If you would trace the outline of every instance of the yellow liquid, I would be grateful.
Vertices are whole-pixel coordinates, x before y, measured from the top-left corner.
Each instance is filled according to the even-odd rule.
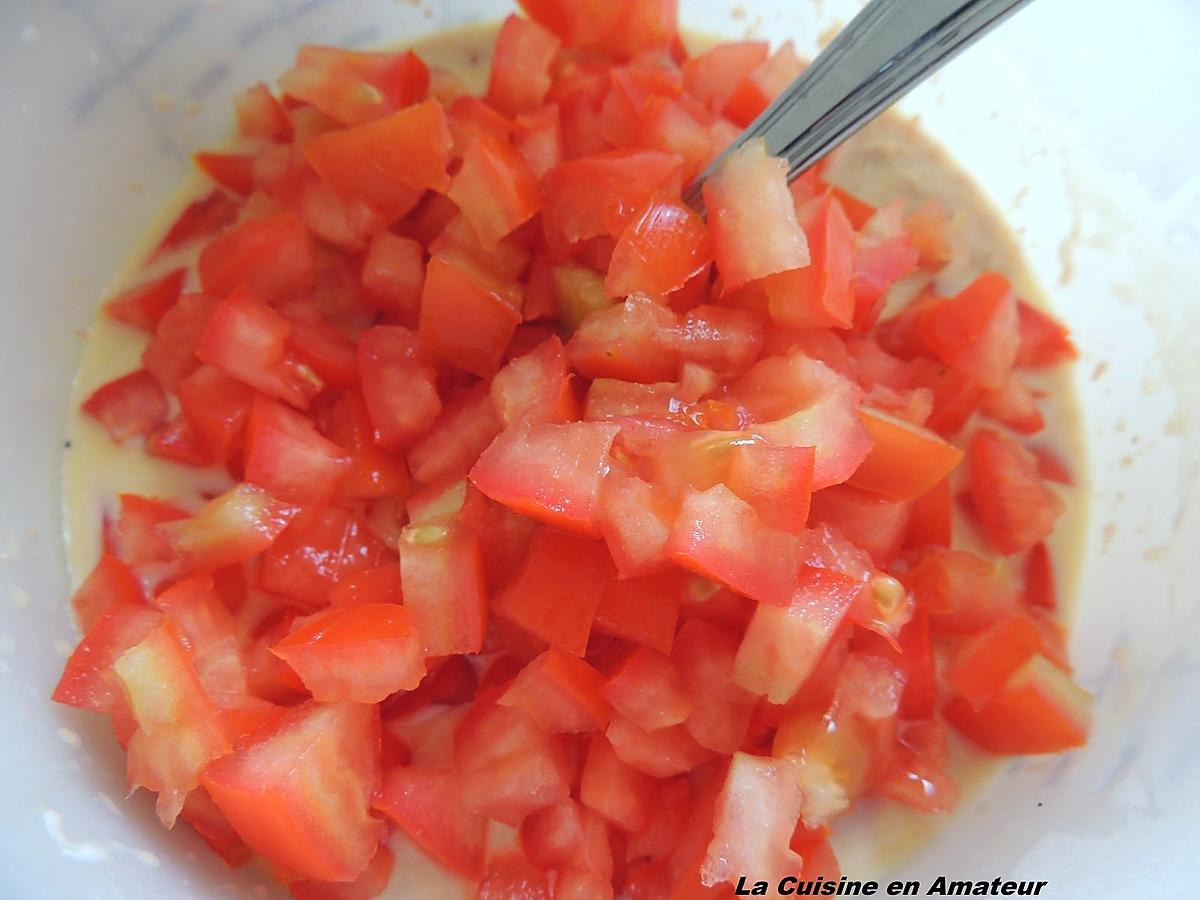
[[[169,498],[185,507],[199,506],[202,494],[218,492],[232,484],[223,470],[205,471],[150,457],[138,446],[116,447],[98,425],[78,412],[80,403],[99,386],[139,367],[146,335],[98,314],[89,328],[73,390],[66,431],[70,445],[63,468],[64,537],[73,585],[78,585],[96,563],[101,551],[101,520],[121,492]],[[936,279],[943,292],[955,292],[985,269],[1004,273],[1028,302],[1046,304],[1006,223],[965,174],[912,123],[888,113],[855,136],[831,162],[830,179],[875,206],[901,197],[917,202],[935,198],[953,215],[949,236],[954,260]],[[880,878],[951,819],[918,814],[894,803],[870,800],[836,821],[833,840],[843,871],[858,879]],[[453,70],[474,93],[484,92],[497,25],[488,23],[437,34],[412,45],[429,64]],[[1080,417],[1071,370],[1063,369],[1033,378],[1033,387],[1043,393],[1042,409],[1048,427],[1038,440],[1081,468],[1085,460]],[[474,886],[444,872],[401,836],[393,840],[397,868],[386,898],[472,898]],[[1055,561],[1061,609],[1069,613],[1077,582],[1087,510],[1086,493],[1078,489],[1059,490],[1067,508],[1049,542]],[[112,293],[194,260],[195,248],[157,262],[153,270],[143,267],[149,251],[182,208],[210,187],[199,175],[181,186],[113,286]],[[950,770],[961,786],[963,802],[997,769],[999,760],[977,753],[960,741],[955,746]],[[979,542],[960,521],[955,523],[955,546],[974,549]],[[693,52],[717,41],[689,34],[687,44]]]

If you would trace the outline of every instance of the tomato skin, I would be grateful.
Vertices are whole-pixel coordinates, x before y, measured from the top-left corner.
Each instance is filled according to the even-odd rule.
[[[1030,605],[1052,611],[1057,608],[1057,589],[1053,561],[1046,543],[1038,543],[1030,550],[1023,569],[1025,599]]]
[[[602,544],[544,528],[534,534],[525,555],[512,578],[493,598],[492,611],[508,619],[549,644],[581,657],[585,652],[594,617],[605,585],[612,577],[612,565]]]
[[[1048,537],[1064,508],[1063,501],[1041,480],[1036,459],[1017,442],[989,429],[980,429],[970,440],[967,456],[969,485],[976,512],[989,540],[996,549],[1007,555],[1027,550]]]
[[[194,160],[197,166],[219,185],[242,197],[248,197],[255,189],[254,166],[254,157],[249,155],[206,152],[195,153]]]
[[[543,731],[554,733],[585,733],[606,727],[611,715],[609,704],[602,696],[603,676],[581,658],[552,647],[524,668],[497,701],[501,705],[522,709]]]
[[[665,199],[653,199],[625,228],[620,234],[605,282],[605,290],[611,296],[626,296],[641,292],[654,297],[662,297],[684,286],[688,280],[705,269],[712,262],[712,249],[707,227],[695,212],[679,203]]]
[[[358,361],[365,405],[374,430],[375,442],[386,448],[395,449],[409,442],[433,423],[441,410],[441,401],[436,388],[436,373],[432,366],[431,352],[412,331],[400,326],[375,326],[360,334],[358,345]]]
[[[296,507],[285,504],[254,485],[240,484],[224,494],[210,501],[190,518],[160,525],[159,531],[187,566],[195,570],[210,570],[245,561],[260,553],[273,543],[296,513]]]
[[[604,587],[596,611],[594,626],[597,633],[610,635],[638,644],[669,652],[673,643],[681,607],[684,578],[683,573],[669,570],[661,573],[609,581]]]
[[[464,808],[453,772],[402,766],[392,768],[385,773],[381,789],[374,802],[375,807],[384,813],[427,853],[441,864],[465,877],[478,880],[484,876],[485,833],[483,817]]]
[[[321,504],[328,501],[336,491],[339,480],[350,471],[352,461],[341,448],[318,433],[311,420],[286,406],[259,396],[252,405],[247,428],[245,464],[245,480],[257,485],[284,502]]]
[[[507,345],[521,319],[519,286],[494,277],[459,251],[446,250],[434,256],[429,262],[422,294],[419,331],[423,340],[447,360],[481,377],[490,377],[498,368]]]
[[[911,500],[926,494],[951,473],[963,457],[962,451],[927,430],[904,422],[877,410],[863,407],[859,414],[873,443],[872,449],[849,480],[850,484],[892,500]]]
[[[537,424],[523,422],[504,431],[480,456],[470,473],[471,482],[486,495],[518,512],[545,523],[588,536],[597,536],[596,517],[597,499],[610,448],[618,430],[615,426],[595,423]]]
[[[808,520],[812,496],[811,489],[815,458],[814,447],[776,447],[762,443],[740,443],[732,448],[727,484],[733,492],[752,506],[766,526],[795,534],[800,533]]]
[[[370,705],[309,703],[292,710],[274,730],[248,737],[229,755],[208,766],[202,774],[203,785],[246,843],[274,865],[299,877],[323,881],[352,881],[367,867],[383,835],[384,825],[369,815],[369,804],[379,785],[380,726],[378,708]],[[307,752],[297,758],[293,749],[307,744]]]
[[[180,817],[189,824],[218,856],[231,868],[237,868],[246,864],[253,858],[253,854],[237,834],[203,788],[199,787],[189,793],[180,812]]]
[[[905,537],[905,548],[937,547],[949,548],[952,542],[954,507],[954,500],[950,481],[947,479],[940,482],[924,494],[914,499],[910,508],[908,527]]]
[[[488,596],[480,541],[474,531],[464,525],[436,525],[431,524],[406,527],[400,539],[400,573],[405,605],[411,611],[417,632],[423,641],[426,655],[432,657],[463,653],[477,653],[482,649],[487,621]]]
[[[106,301],[104,305],[105,313],[113,319],[151,333],[155,331],[159,322],[166,313],[179,300],[186,277],[186,269],[177,268],[157,278],[129,289]]]

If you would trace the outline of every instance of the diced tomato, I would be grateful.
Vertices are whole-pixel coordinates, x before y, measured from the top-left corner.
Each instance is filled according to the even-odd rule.
[[[906,719],[929,720],[934,713],[937,684],[930,617],[919,610],[899,631],[898,636],[892,637],[861,630],[854,635],[853,646],[855,650],[865,652],[888,660],[903,673],[904,685],[899,707],[901,715]]]
[[[477,887],[476,900],[512,900],[516,898],[523,900],[552,900],[546,873],[539,870],[519,854],[502,854],[489,859],[487,874]]]
[[[415,689],[425,675],[425,653],[409,608],[393,604],[363,604],[348,608],[334,609],[306,620],[303,625],[271,648],[273,653],[283,659],[297,671],[315,700],[325,702],[377,703],[396,691]]]
[[[1013,611],[1016,601],[1016,591],[1009,578],[1000,572],[994,564],[967,551],[953,550],[939,550],[931,553],[910,571],[899,574],[905,586],[914,593],[918,607],[929,613],[937,629],[953,633],[973,633],[983,630]]]
[[[582,534],[597,535],[596,506],[602,478],[607,465],[608,453],[619,428],[600,423],[532,424],[527,421],[508,428],[483,452],[470,473],[471,481],[487,496],[531,518]]]
[[[758,358],[764,343],[764,323],[761,317],[752,311],[727,308],[709,305],[700,305],[684,314],[674,335],[674,344],[685,361],[708,367],[721,375],[741,374]]]
[[[127,702],[113,665],[120,656],[146,638],[163,620],[161,613],[138,604],[116,603],[98,616],[70,657],[52,696],[55,702],[97,712],[116,713],[124,709]]]
[[[556,242],[571,244],[603,235],[618,236],[630,221],[641,212],[655,192],[677,194],[681,183],[681,159],[675,155],[652,151],[624,151],[595,157],[566,161],[546,174],[543,185],[547,195],[542,224],[552,245]]]
[[[347,576],[328,591],[329,603],[332,608],[344,608],[366,604],[393,604],[402,602],[401,576],[400,571],[393,563],[384,565]]]
[[[129,289],[106,301],[103,308],[109,317],[154,334],[159,323],[168,310],[179,300],[186,277],[186,269],[177,268],[159,277]]]
[[[258,581],[262,587],[310,608],[323,604],[330,587],[350,575],[374,568],[396,558],[394,549],[371,532],[363,520],[353,512],[332,505],[314,513],[306,511],[262,555]]]
[[[375,441],[387,448],[397,448],[426,430],[441,412],[441,406],[430,351],[413,332],[401,326],[375,326],[362,333],[358,342],[359,366],[366,408],[374,430]]]
[[[923,341],[948,365],[990,387],[1000,385],[1015,361],[1019,340],[1016,302],[1008,281],[998,274],[990,273],[981,276],[958,295],[931,308],[921,316],[917,327]]]
[[[410,479],[403,461],[375,443],[372,424],[362,395],[354,391],[348,391],[336,402],[327,417],[325,429],[328,436],[350,456],[353,466],[338,484],[338,496],[348,499],[373,499],[390,496],[405,497],[409,491]]]
[[[460,793],[467,808],[516,828],[529,813],[561,802],[569,797],[573,769],[568,737],[543,733],[522,711],[496,704],[488,699],[479,699],[459,726],[455,740],[454,764]]]
[[[1006,754],[1033,754],[1058,752],[1082,745],[1086,740],[1091,724],[1092,697],[1072,682],[1069,676],[1043,656],[1035,655],[1011,675],[999,693],[979,711],[975,711],[966,699],[954,698],[943,711],[948,722],[974,742],[990,752]]]
[[[984,391],[980,405],[980,411],[987,416],[1019,433],[1028,435],[1035,434],[1044,428],[1045,421],[1037,405],[1037,397],[1033,390],[1015,373],[1010,373],[1001,386]]]
[[[459,785],[453,772],[400,766],[385,772],[381,790],[374,802],[375,807],[384,813],[430,856],[451,870],[468,878],[481,879],[484,873],[484,818],[463,806]]]
[[[486,100],[493,106],[508,115],[529,111],[541,105],[551,84],[550,67],[561,43],[555,36],[534,22],[515,16],[509,16],[502,25],[496,41]]]
[[[617,827],[631,833],[639,831],[647,825],[653,814],[657,791],[655,780],[618,759],[609,741],[601,734],[594,734],[590,740],[580,779],[579,795],[581,803]]]
[[[611,708],[600,692],[604,684],[604,677],[584,660],[552,646],[524,668],[498,700],[499,704],[523,710],[543,731],[552,732],[582,733],[605,728],[611,715]]]
[[[417,54],[410,51],[395,53],[364,53],[323,46],[310,45],[301,48],[291,69],[280,78],[280,86],[287,96],[309,103],[342,124],[355,124],[372,120],[422,100],[428,91],[430,76],[429,70]]]
[[[416,241],[384,231],[373,238],[364,261],[361,277],[367,297],[376,308],[388,314],[401,324],[415,326],[420,307],[420,300],[425,276],[424,247]]]
[[[948,236],[950,216],[937,200],[927,200],[904,219],[904,228],[910,233],[914,246],[918,249],[921,266],[931,269],[939,269],[952,259],[952,250]]]
[[[159,531],[187,566],[195,570],[210,570],[248,560],[268,548],[283,531],[296,512],[296,507],[285,504],[258,487],[248,484],[241,484],[211,501],[189,518],[160,525]]]
[[[268,395],[303,409],[324,386],[313,370],[289,357],[287,343],[291,327],[287,321],[261,299],[244,288],[237,288],[213,313],[202,333],[196,353],[200,360]]]
[[[1013,554],[1029,549],[1046,538],[1064,509],[1063,501],[1042,481],[1035,457],[1016,441],[989,429],[980,429],[970,440],[967,457],[969,486],[976,513],[990,542],[1003,554]]]
[[[579,656],[584,655],[597,608],[606,583],[612,578],[612,564],[602,544],[543,528],[533,536],[525,555],[510,582],[496,594],[492,606],[495,613],[508,619],[549,644]]]
[[[106,544],[109,550],[123,562],[135,568],[149,564],[173,560],[174,552],[170,544],[159,531],[160,524],[187,518],[187,513],[178,507],[160,501],[131,494],[123,494],[118,496],[120,511],[115,523],[106,535]]]
[[[532,19],[556,34],[569,47],[597,44],[613,31],[621,15],[623,4],[604,2],[600,0],[585,0],[581,2],[568,2],[564,0],[520,0],[520,5]]]
[[[475,374],[486,377],[495,373],[514,330],[521,321],[520,288],[485,271],[463,253],[448,250],[432,257],[428,267],[421,301],[420,333],[423,340],[447,360]]]
[[[81,410],[104,428],[114,442],[121,444],[149,434],[166,422],[168,411],[166,397],[160,384],[152,374],[142,369],[107,383],[96,390],[81,404]]]
[[[239,134],[246,138],[276,141],[288,141],[292,135],[291,123],[285,110],[266,85],[260,82],[239,93],[234,100]]]
[[[112,668],[126,693],[137,728],[129,739],[127,766],[131,788],[143,786],[159,794],[156,807],[160,819],[168,829],[174,824],[188,793],[198,786],[201,771],[212,761],[228,753],[232,748],[223,730],[216,710],[197,677],[182,636],[169,618],[114,661]]]
[[[1033,606],[1054,611],[1057,607],[1057,589],[1053,561],[1046,543],[1038,543],[1029,551],[1024,568],[1024,592],[1026,601]]]
[[[801,570],[796,590],[788,606],[783,607],[761,604],[757,607],[738,649],[734,672],[735,683],[752,692],[766,696],[771,703],[782,704],[789,702],[814,670],[851,605],[863,590],[862,581],[825,569],[806,567]]]
[[[708,230],[703,221],[693,210],[673,201],[655,198],[626,227],[619,237],[605,282],[608,295],[620,297],[641,293],[661,298],[681,288],[694,276],[705,269],[713,259]]]
[[[948,685],[975,709],[981,709],[1003,690],[1011,676],[1032,657],[1040,653],[1045,654],[1041,631],[1028,615],[1018,613],[997,623],[986,631],[974,637],[960,648],[945,677]]]
[[[371,900],[383,893],[391,881],[394,865],[394,856],[390,848],[385,844],[380,845],[366,868],[352,882],[326,882],[306,880],[291,883],[288,887],[294,900]]]
[[[335,493],[339,479],[349,472],[353,462],[341,448],[318,433],[311,420],[286,406],[259,396],[255,401],[249,417],[246,438],[245,479],[285,502],[321,504],[328,501]]]
[[[636,382],[653,382],[673,380],[678,370],[678,354],[674,332],[678,319],[670,309],[646,297],[630,297],[625,302],[591,314],[584,320],[567,345],[567,353],[571,366],[587,378],[612,378]]]
[[[739,126],[747,126],[759,116],[776,97],[784,91],[801,73],[804,65],[797,56],[792,41],[786,41],[770,57],[759,64],[738,83],[724,106],[724,114]]]
[[[275,300],[312,289],[315,273],[311,239],[302,222],[292,212],[282,212],[261,218],[247,219],[209,243],[201,253],[198,264],[201,285],[209,296],[225,297],[239,286],[268,300]]]
[[[685,580],[685,576],[677,570],[669,570],[661,573],[609,581],[605,586],[596,610],[594,625],[595,631],[666,652],[670,651],[678,622]]]
[[[253,389],[213,367],[204,365],[196,369],[178,385],[178,392],[182,413],[216,461],[226,461],[240,444],[255,393]]]
[[[247,197],[255,190],[254,165],[254,157],[249,155],[207,152],[198,152],[194,157],[196,164],[214,181],[219,185],[242,197]]]
[[[696,702],[685,724],[686,731],[702,746],[719,753],[733,753],[742,745],[757,698],[734,681],[738,641],[735,635],[724,629],[697,619],[692,619],[683,626],[677,636],[673,656]]]
[[[905,547],[918,548],[927,546],[949,548],[952,542],[954,507],[954,500],[950,481],[947,479],[940,482],[924,494],[913,500],[910,507],[908,526],[905,538]]]
[[[461,160],[475,142],[487,138],[506,143],[514,131],[513,121],[479,98],[471,95],[464,95],[456,98],[450,105],[447,111],[448,123],[453,139],[452,156]]]
[[[354,342],[333,326],[322,322],[292,321],[288,339],[289,355],[300,365],[306,366],[313,371],[325,386],[331,388],[348,388],[356,385],[359,379],[356,348]]]
[[[926,429],[912,425],[880,411],[864,407],[858,411],[874,446],[849,480],[850,484],[892,500],[910,500],[925,495],[952,472],[962,458],[962,451]]]
[[[732,447],[727,484],[733,492],[753,507],[766,526],[798,535],[808,521],[815,454],[813,447],[777,447],[757,442],[741,442]]]
[[[446,171],[449,162],[452,138],[443,108],[434,100],[404,108],[381,119],[314,137],[304,148],[306,159],[323,179],[344,199],[359,199],[378,210],[389,221],[398,219],[413,209],[425,189],[445,192],[451,182]]]
[[[448,400],[439,417],[424,436],[415,443],[407,454],[408,467],[414,479],[424,484],[430,484],[446,479],[465,475],[479,456],[499,434],[503,426],[497,415],[488,384],[480,382]]]
[[[245,865],[253,858],[253,854],[238,835],[204,789],[200,787],[189,793],[179,816],[192,827],[218,856],[232,869]]]
[[[705,183],[704,192],[718,270],[727,292],[772,274],[804,268],[810,264],[808,241],[798,222],[786,179],[786,162],[767,155],[764,142],[756,141],[746,145],[725,161],[721,170]],[[766,231],[754,223],[772,223]]]
[[[530,219],[542,208],[542,194],[537,178],[525,160],[509,141],[485,135],[475,140],[466,150],[459,170],[453,178],[447,194],[460,208],[464,216],[485,246],[492,245]]]
[[[857,329],[866,330],[875,326],[881,314],[891,287],[901,278],[916,270],[920,256],[902,221],[904,201],[896,201],[876,211],[866,206],[867,221],[855,224],[862,229],[855,239],[853,288],[855,309],[854,322]],[[852,199],[843,192],[836,192],[845,205]]]
[[[220,190],[215,190],[210,194],[189,204],[178,216],[169,228],[152,255],[151,259],[173,252],[203,238],[209,237],[227,227],[237,219],[241,204]]]
[[[131,568],[115,556],[106,552],[73,595],[71,603],[81,630],[86,634],[103,614],[113,607],[123,604],[138,604],[144,600],[142,585]]]
[[[504,425],[510,426],[527,419],[534,422],[563,422],[578,417],[578,404],[568,376],[563,346],[558,336],[551,336],[529,352],[512,360],[495,375],[490,386],[491,399]]]
[[[557,104],[550,104],[516,117],[513,144],[524,158],[530,169],[539,180],[563,161],[564,152],[561,121]]]
[[[615,716],[604,734],[619,759],[636,770],[654,778],[667,778],[685,774],[710,761],[714,754],[698,743],[683,724],[646,731],[622,716]]]
[[[685,88],[692,96],[707,103],[715,110],[723,110],[728,99],[743,81],[769,58],[770,48],[766,42],[748,41],[737,43],[722,43],[684,63],[682,68]]]
[[[623,716],[645,731],[650,731],[684,723],[693,707],[694,701],[682,676],[670,657],[649,647],[643,646],[636,649],[605,684],[602,690],[603,697]]]
[[[972,378],[956,370],[941,366],[924,357],[914,361],[913,377],[914,385],[933,392],[933,406],[924,426],[947,438],[957,435],[977,408],[983,396],[984,388]]]
[[[488,597],[480,542],[475,532],[464,525],[423,524],[405,528],[400,541],[400,568],[405,605],[410,611],[427,656],[434,657],[457,653],[477,653],[482,649],[487,621]]]
[[[613,857],[606,824],[600,817],[574,800],[567,800],[562,803],[542,809],[532,814],[520,825],[521,846],[529,860],[542,869],[572,870],[589,873],[603,878],[603,884],[611,889],[608,883],[613,871]],[[580,894],[581,898],[597,896],[594,894]]]
[[[233,753],[206,767],[202,777],[203,785],[246,843],[277,867],[301,877],[324,881],[350,881],[357,877],[372,859],[384,830],[383,824],[369,814],[369,804],[379,785],[380,726],[378,708],[370,705],[309,703],[293,709],[275,730],[247,738]]]
[[[214,460],[205,443],[187,419],[181,415],[176,415],[146,437],[145,450],[150,455],[185,465],[203,467],[211,465]]]
[[[246,694],[247,686],[245,668],[233,617],[217,592],[210,574],[185,578],[175,582],[152,598],[151,604],[161,610],[177,623],[188,646],[196,675],[207,694],[222,708],[235,703]]]
[[[889,501],[847,485],[840,485],[825,489],[813,495],[810,519],[813,524],[828,524],[837,528],[856,545],[869,553],[876,565],[882,568],[889,566],[898,555],[906,534],[910,504],[906,501]]]
[[[1049,314],[1019,299],[1017,306],[1019,341],[1015,363],[1019,367],[1048,367],[1076,359],[1078,352],[1071,340],[1067,329]]]
[[[142,354],[142,365],[170,392],[177,391],[182,381],[200,365],[195,353],[207,324],[219,304],[201,294],[184,294],[160,319],[154,334]]]
[[[802,859],[790,847],[791,837],[801,810],[801,787],[792,761],[734,753],[725,782],[717,801],[712,840],[701,868],[701,882],[709,886],[722,882],[733,882],[745,872],[755,873],[755,878],[778,884],[786,875],[799,875]]]

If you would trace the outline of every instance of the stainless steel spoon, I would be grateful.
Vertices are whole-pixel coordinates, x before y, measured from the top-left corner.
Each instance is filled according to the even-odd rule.
[[[685,190],[684,200],[703,213],[702,183],[718,169],[725,158],[748,141],[763,138],[770,154],[787,158],[790,180],[830,152],[925,77],[1030,0],[871,0],[785,91]]]

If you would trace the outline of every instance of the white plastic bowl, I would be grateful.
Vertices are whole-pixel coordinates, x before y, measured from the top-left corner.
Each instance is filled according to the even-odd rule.
[[[1041,0],[914,93],[903,105],[970,172],[1017,229],[1035,272],[1084,349],[1078,375],[1088,435],[1092,509],[1073,645],[1081,682],[1098,696],[1096,731],[1088,747],[1067,757],[1014,762],[890,876],[1047,879],[1047,897],[1194,897],[1200,873],[1200,639],[1194,559],[1200,546],[1200,426],[1199,181],[1192,167],[1200,141],[1194,90],[1200,79],[1200,7],[1192,0],[1159,0],[1130,11],[1090,0]],[[508,4],[478,0],[61,0],[6,0],[0,7],[0,196],[6,216],[0,231],[0,284],[9,322],[0,332],[0,455],[5,475],[0,534],[0,894],[15,897],[228,896],[261,882],[257,873],[229,873],[191,835],[160,830],[146,793],[124,802],[123,765],[104,725],[47,700],[75,636],[59,534],[62,422],[82,334],[107,283],[187,168],[187,153],[227,134],[234,87],[278,75],[302,42],[375,45],[509,12]],[[847,20],[858,4],[832,0],[757,2],[683,0],[684,22],[715,34],[796,38],[807,53],[832,24]]]

